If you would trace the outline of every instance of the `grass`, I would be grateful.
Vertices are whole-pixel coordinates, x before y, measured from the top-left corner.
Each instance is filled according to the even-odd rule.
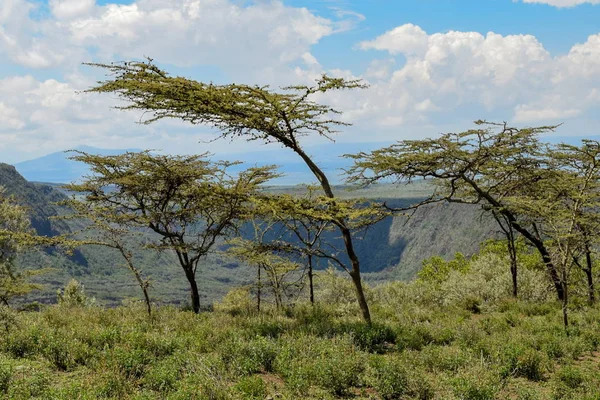
[[[375,325],[367,326],[334,305],[312,307],[303,303],[280,314],[273,311],[261,315],[220,311],[197,315],[169,307],[158,308],[150,320],[139,303],[116,308],[49,306],[38,312],[19,312],[0,339],[0,396],[13,399],[263,399],[267,397],[285,399],[331,399],[336,398],[389,399],[597,399],[600,395],[600,375],[598,369],[600,308],[583,309],[572,313],[573,325],[568,338],[561,324],[559,305],[549,302],[542,305],[503,300],[476,315],[457,305],[424,307],[417,302],[407,302],[401,308],[381,300],[374,309]]]

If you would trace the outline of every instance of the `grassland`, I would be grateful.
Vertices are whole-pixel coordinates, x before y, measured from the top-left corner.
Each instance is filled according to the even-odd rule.
[[[598,399],[600,395],[600,308],[586,306],[574,299],[569,330],[562,326],[560,309],[544,286],[543,273],[535,270],[523,271],[521,300],[509,299],[510,281],[503,259],[485,256],[471,262],[468,273],[453,272],[435,285],[417,281],[411,283],[393,282],[367,289],[375,323],[369,327],[358,320],[351,284],[344,278],[330,272],[319,275],[317,296],[319,303],[314,306],[300,301],[280,312],[268,307],[258,314],[249,293],[240,289],[229,294],[212,312],[198,315],[172,307],[159,307],[149,319],[140,303],[109,309],[88,305],[53,305],[36,312],[15,312],[2,308],[2,319],[6,329],[0,340],[0,395],[12,399],[329,399],[344,398],[369,399]]]

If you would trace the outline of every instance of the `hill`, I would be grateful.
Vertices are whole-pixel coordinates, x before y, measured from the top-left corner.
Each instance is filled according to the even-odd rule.
[[[77,180],[89,172],[87,165],[69,159],[69,154],[61,151],[49,154],[45,156],[15,164],[16,170],[26,179],[30,181],[37,182],[68,183]],[[87,146],[78,146],[75,150],[83,151],[91,154],[108,155],[118,155],[128,151],[140,151],[137,149],[104,149]]]

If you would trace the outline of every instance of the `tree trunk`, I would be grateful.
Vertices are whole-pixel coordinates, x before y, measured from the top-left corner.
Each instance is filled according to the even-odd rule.
[[[511,266],[510,266],[512,281],[512,296],[517,299],[518,295],[518,274],[517,253],[516,248],[514,240],[514,236],[509,238],[508,247],[510,259]]]
[[[314,294],[313,277],[313,273],[312,256],[310,253],[308,256],[308,272],[309,284],[310,302],[313,306],[314,304]]]
[[[370,312],[366,298],[364,292],[362,285],[362,281],[359,274],[354,274],[354,271],[351,271],[350,275],[354,284],[355,288],[360,309],[364,320],[369,324],[371,324],[371,319]]]
[[[593,263],[590,246],[586,240],[586,245],[585,249],[586,255],[586,265],[585,272],[587,277],[588,289],[588,299],[591,306],[595,303],[595,292],[593,276]]]
[[[260,312],[261,308],[261,293],[262,289],[261,270],[261,266],[262,265],[258,264],[257,269],[257,312],[261,313]]]
[[[133,273],[137,282],[141,289],[144,297],[148,315],[151,317],[152,313],[151,301],[149,296],[148,289],[148,282],[144,281],[140,271],[134,266],[132,259],[132,255],[128,252],[125,249],[119,242],[113,247],[116,247],[125,259],[127,263],[129,268]]]
[[[344,220],[337,220],[336,224],[340,230],[343,238],[346,252],[352,267],[349,273],[354,284],[358,302],[364,321],[370,324],[371,320],[370,311],[363,291],[360,268],[360,263],[354,249],[351,233]],[[326,196],[332,199],[336,199],[327,177],[323,172],[312,160],[312,159],[297,146],[291,145],[290,147],[301,157],[318,180]]]
[[[188,268],[184,268],[186,277],[190,285],[191,298],[192,308],[193,312],[197,314],[200,312],[200,299],[199,292],[196,280],[195,281],[195,276],[193,272],[193,267],[189,266]]]
[[[568,290],[566,282],[566,279],[563,280],[564,286],[563,292],[564,294],[562,302],[562,306],[563,322],[565,330],[567,336],[569,336],[569,332],[568,328],[569,326],[568,305]],[[563,275],[565,275],[564,272]]]
[[[533,234],[516,222],[512,213],[509,219],[513,228],[527,239],[530,243],[534,245],[540,254],[556,290],[558,300],[563,301],[565,297],[565,291],[561,280],[550,255],[542,240],[537,238]]]
[[[587,277],[588,289],[588,300],[591,306],[595,303],[595,291],[593,279],[593,274],[591,269],[587,269],[583,270],[585,271]]]

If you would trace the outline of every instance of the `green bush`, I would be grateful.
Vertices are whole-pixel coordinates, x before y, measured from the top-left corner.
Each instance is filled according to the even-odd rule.
[[[482,366],[466,370],[462,372],[452,380],[452,387],[455,395],[464,400],[492,400],[496,398],[496,396],[500,389],[500,380],[497,374]]]
[[[339,395],[346,393],[349,389],[357,385],[366,361],[366,354],[359,351],[354,345],[351,337],[343,337],[332,339],[323,339],[305,336],[297,337],[282,337],[280,350],[275,360],[274,370],[283,376],[289,389],[296,393],[304,393],[313,385],[322,389],[332,394]]]
[[[239,395],[240,398],[244,399],[253,400],[251,399],[260,400],[264,399],[267,395],[267,387],[264,381],[260,377],[256,376],[248,376],[241,379],[233,386],[232,391],[235,394]]]
[[[533,381],[539,381],[544,379],[544,375],[548,368],[548,360],[545,354],[534,349],[522,344],[518,344],[513,342],[504,347],[501,357],[502,367],[502,375],[505,377],[511,376],[516,377],[523,377]]]
[[[408,366],[405,360],[395,356],[384,357],[382,356],[374,356],[370,358],[367,370],[364,377],[365,384],[375,389],[380,396],[384,399],[397,399],[402,397],[409,389],[409,380],[407,370]]]
[[[359,323],[349,323],[341,324],[336,330],[338,334],[349,334],[352,338],[355,345],[364,351],[380,353],[387,351],[387,346],[395,344],[396,340],[396,333],[388,326],[383,324],[377,323],[368,324],[361,322]]]
[[[222,344],[219,349],[223,360],[230,370],[240,375],[248,375],[260,372],[270,372],[273,368],[273,363],[277,354],[277,350],[274,340],[260,336],[253,339],[246,339],[234,337]]]
[[[13,374],[13,368],[9,363],[2,359],[0,359],[0,393],[6,394],[9,390]]]

